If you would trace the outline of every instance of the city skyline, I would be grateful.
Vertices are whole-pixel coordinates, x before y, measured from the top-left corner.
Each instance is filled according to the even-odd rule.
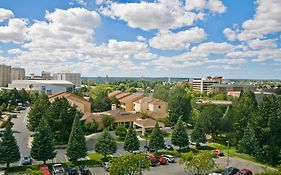
[[[120,77],[124,76],[129,77],[200,77],[220,75],[226,78],[273,79],[280,79],[281,67],[281,1],[275,0],[238,0],[234,1],[224,0],[160,0],[130,1],[122,0],[118,1],[98,0],[74,0],[46,1],[26,0],[22,1],[10,0],[1,0],[0,5],[0,64],[10,65],[14,67],[24,67],[27,74],[34,73],[39,75],[42,71],[53,72],[81,72],[82,77],[95,77],[99,76]]]

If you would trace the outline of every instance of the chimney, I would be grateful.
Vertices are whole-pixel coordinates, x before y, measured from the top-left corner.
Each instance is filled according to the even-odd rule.
[[[117,108],[116,105],[117,104],[112,104],[112,105],[111,109],[114,110]]]

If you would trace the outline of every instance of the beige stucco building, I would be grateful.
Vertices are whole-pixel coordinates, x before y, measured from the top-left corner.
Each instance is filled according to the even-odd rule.
[[[52,103],[56,98],[60,98],[65,97],[71,105],[76,106],[78,110],[82,112],[83,113],[91,113],[91,103],[82,97],[69,93],[65,92],[61,92],[63,93],[54,94],[56,95],[49,96],[49,101]]]
[[[144,97],[144,94],[130,94],[130,95],[123,98],[119,100],[121,104],[121,108],[124,110],[129,112],[130,111],[134,111],[134,107],[133,102],[134,102]]]

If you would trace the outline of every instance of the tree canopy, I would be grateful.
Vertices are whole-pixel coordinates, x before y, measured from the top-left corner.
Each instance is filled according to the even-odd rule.
[[[150,147],[155,149],[156,150],[162,149],[165,148],[164,142],[165,143],[164,137],[162,131],[160,129],[158,122],[156,122],[155,126],[152,131],[149,142],[149,145]]]
[[[108,154],[111,154],[116,153],[117,149],[117,144],[115,140],[109,132],[108,129],[105,128],[101,134],[100,134],[95,143],[94,147],[96,152],[104,155],[105,158]]]
[[[171,140],[172,144],[173,144],[180,147],[180,150],[183,146],[184,147],[189,145],[188,133],[187,135],[186,129],[183,124],[183,122],[181,118],[182,117],[180,117],[177,122],[175,126],[175,129],[173,130]]]
[[[125,139],[124,145],[124,149],[128,151],[132,151],[139,150],[140,146],[140,143],[137,137],[137,135],[135,129],[134,130],[133,126],[130,126],[127,132]]]

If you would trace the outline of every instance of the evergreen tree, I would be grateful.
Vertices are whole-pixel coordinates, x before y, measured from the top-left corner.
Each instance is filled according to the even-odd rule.
[[[66,154],[70,159],[70,160],[75,162],[80,158],[82,158],[86,156],[87,154],[87,150],[86,143],[82,126],[78,116],[77,114],[72,125],[72,128],[68,143],[66,150]]]
[[[105,128],[101,134],[97,139],[95,145],[94,144],[95,150],[98,154],[99,153],[103,154],[105,158],[108,155],[106,154],[111,154],[116,153],[117,149],[117,144],[113,137],[112,136],[109,132],[108,129]]]
[[[127,130],[125,126],[121,125],[122,126],[118,126],[115,130],[115,135],[117,135],[118,136],[120,140],[124,141],[125,139],[127,134]]]
[[[20,160],[20,154],[18,145],[17,145],[15,137],[13,135],[11,123],[9,122],[6,126],[2,137],[2,141],[0,143],[0,164],[7,164],[7,167],[9,167],[10,163],[12,163],[16,162]]]
[[[67,99],[63,97],[64,98],[56,98],[52,103],[50,108],[51,110],[51,116],[48,118],[50,123],[53,125],[50,125],[52,132],[54,135],[55,143],[58,144],[64,144],[68,142],[71,131],[73,121],[76,115],[82,116],[81,115],[81,114],[77,109],[75,106],[71,106],[67,100]]]
[[[199,145],[200,141],[202,143],[204,143],[208,140],[206,140],[206,135],[203,127],[200,121],[198,120],[196,123],[196,124],[193,130],[192,129],[191,137],[191,141],[198,143],[195,145]]]
[[[182,121],[181,117],[180,117],[177,122],[174,131],[173,129],[171,140],[172,144],[173,144],[180,147],[181,150],[181,147],[184,147],[189,145],[189,141],[187,133]]]
[[[247,90],[249,91],[242,91],[238,101],[234,102],[233,106],[234,108],[234,112],[235,114],[233,120],[234,125],[233,126],[234,144],[236,144],[237,145],[239,140],[243,137],[244,134],[248,124],[252,119],[258,108],[257,103],[255,96],[255,94],[251,91]]]
[[[149,145],[150,147],[155,149],[156,150],[162,149],[165,148],[164,142],[165,143],[164,137],[162,131],[160,130],[158,122],[157,121],[154,128],[153,128],[149,142]]]
[[[238,151],[248,154],[253,155],[256,153],[257,147],[257,138],[256,140],[255,132],[252,127],[251,124],[248,124],[247,128],[245,130],[244,136],[242,138],[238,143],[238,147],[237,145]]]
[[[140,143],[137,137],[137,134],[134,128],[132,127],[134,126],[130,126],[127,132],[127,134],[125,138],[124,147],[125,150],[130,151],[139,150],[140,146]]]
[[[49,106],[50,108],[50,103],[48,97],[45,93],[41,93],[34,102],[34,103],[31,108],[28,114],[28,129],[31,131],[35,131],[39,124],[43,116],[47,118],[49,117],[50,113]]]
[[[183,87],[174,87],[176,88],[172,89],[170,97],[168,101],[169,111],[169,120],[172,126],[173,125],[177,122],[177,121],[180,116],[181,116],[183,121],[186,122],[188,122],[191,116],[191,109],[192,111],[191,102],[191,97],[188,95]]]
[[[254,121],[256,122],[255,125],[252,125],[256,132],[258,147],[256,154],[257,159],[264,162],[275,165],[279,162],[280,164],[281,157],[277,154],[281,152],[281,139],[280,135],[281,131],[281,113],[279,100],[274,96],[273,95],[271,96],[264,96],[262,100],[259,105],[259,111],[257,116]]]
[[[230,133],[232,131],[233,115],[232,107],[230,106],[228,106],[222,118],[222,128],[223,132],[228,133]]]
[[[56,154],[55,152],[54,141],[52,133],[48,123],[44,116],[38,126],[34,135],[34,138],[32,142],[31,155],[32,158],[39,161],[43,161],[44,163],[45,164],[47,160],[52,159],[54,158]]]

